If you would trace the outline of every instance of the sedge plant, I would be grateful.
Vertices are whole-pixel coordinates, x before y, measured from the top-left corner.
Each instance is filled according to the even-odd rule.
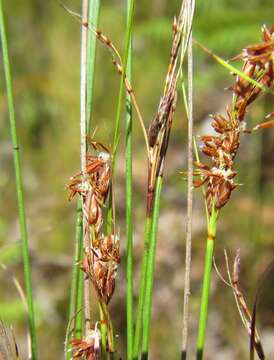
[[[212,161],[211,165],[200,162],[196,162],[196,170],[194,174],[203,178],[194,181],[194,185],[197,187],[204,185],[206,189],[205,196],[208,215],[208,233],[206,246],[203,287],[201,300],[200,317],[198,330],[197,351],[197,360],[203,359],[209,298],[213,255],[216,235],[217,221],[220,210],[229,201],[232,191],[239,186],[234,180],[237,174],[234,165],[234,160],[237,154],[240,143],[240,138],[242,133],[250,133],[260,129],[272,127],[274,122],[266,118],[264,122],[250,129],[248,128],[245,120],[248,108],[266,88],[269,93],[273,93],[273,65],[272,52],[274,47],[272,37],[273,30],[263,27],[262,32],[262,42],[255,45],[246,47],[240,55],[234,59],[243,61],[242,69],[233,71],[238,75],[235,80],[234,84],[229,88],[233,93],[231,105],[228,107],[226,115],[218,114],[212,115],[212,121],[211,125],[217,135],[206,135],[200,137],[202,144],[201,148],[204,155],[208,156]],[[217,57],[218,62],[225,63],[224,61],[219,61],[220,57]]]

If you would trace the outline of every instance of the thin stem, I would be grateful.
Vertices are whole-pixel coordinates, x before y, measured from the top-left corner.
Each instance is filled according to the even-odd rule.
[[[69,314],[69,325],[73,318],[73,330],[70,334],[70,328],[66,336],[65,344],[66,356],[67,360],[71,359],[71,354],[68,353],[69,347],[69,340],[71,337],[76,338],[81,338],[82,330],[82,323],[80,329],[76,325],[78,322],[78,317],[82,315],[80,315],[81,309],[79,313],[77,311],[77,298],[78,292],[82,289],[79,285],[79,276],[80,268],[79,263],[81,259],[82,250],[83,246],[82,239],[83,239],[82,234],[83,233],[82,226],[82,207],[80,197],[77,202],[76,232],[75,235],[75,248],[72,268],[71,275],[71,280],[70,282],[71,286],[70,291]]]
[[[103,303],[101,302],[99,302],[100,317],[101,327],[102,348],[102,355],[103,359],[106,359],[107,349],[107,333],[108,331],[107,326],[107,322],[104,310]]]
[[[196,360],[202,360],[204,351],[205,339],[207,318],[210,288],[211,280],[211,276],[213,260],[214,247],[216,232],[218,214],[218,210],[215,209],[215,206],[212,207],[212,212],[209,218],[207,239],[205,259],[202,294],[201,301],[200,315],[198,331],[197,349]]]
[[[133,302],[133,240],[132,207],[132,105],[131,96],[127,93],[126,102],[126,226],[127,248],[126,270],[127,290],[127,360],[133,360],[133,329],[134,325]],[[126,74],[131,84],[132,78],[132,37],[131,35],[130,40],[127,69]],[[130,9],[135,0],[127,0],[128,17],[128,21],[130,21]]]
[[[135,329],[134,338],[133,358],[134,360],[138,359],[138,356],[140,347],[141,339],[141,334],[143,315],[143,310],[145,298],[146,285],[147,267],[148,251],[149,253],[150,241],[151,230],[152,218],[147,216],[146,221],[145,234],[144,251],[141,268],[140,282],[139,293],[137,313],[136,325]]]
[[[83,327],[83,309],[84,303],[83,299],[84,291],[84,275],[83,271],[80,270],[79,264],[77,264],[78,266],[77,283],[76,304],[76,308],[75,315],[76,313],[75,325],[75,329],[74,333],[76,339],[80,339],[82,337]],[[77,244],[78,242],[79,252],[79,263],[83,257],[83,228],[82,213],[81,216],[77,217],[76,241]],[[81,201],[79,198],[80,207],[80,211],[82,211]]]
[[[200,43],[197,40],[193,39],[193,42],[216,61],[231,72],[237,75],[248,82],[264,91],[269,94],[274,95],[274,91],[270,88],[264,85],[250,77],[240,70],[233,66],[229,63],[217,55]]]
[[[131,40],[132,29],[133,23],[133,19],[135,3],[134,1],[131,1],[130,6],[128,13],[128,18],[126,31],[125,44],[125,50],[123,60],[122,68],[122,72],[120,82],[118,101],[117,108],[115,124],[114,136],[113,143],[113,149],[112,170],[114,174],[116,155],[119,139],[120,121],[121,117],[124,88],[125,70],[126,72],[129,55]]]
[[[86,130],[87,120],[87,100],[86,96],[87,86],[87,46],[88,30],[86,26],[82,26],[81,43],[81,70],[80,93],[80,129],[81,163],[81,170],[84,175],[84,180],[85,182],[86,166],[86,155],[87,149],[86,140],[87,128]],[[86,334],[89,328],[90,310],[90,283],[88,277],[84,281],[84,306],[85,320]],[[88,19],[88,0],[82,0],[82,15],[83,23],[87,23]],[[89,239],[87,235],[86,226],[86,221],[84,216],[83,219],[83,228],[84,248],[89,247]]]
[[[71,354],[68,352],[69,348],[69,340],[71,337],[80,339],[82,336],[83,317],[82,313],[83,301],[81,301],[81,305],[77,302],[79,302],[78,296],[82,293],[83,294],[83,285],[80,282],[80,262],[82,258],[83,251],[83,233],[82,229],[83,225],[82,220],[82,203],[80,198],[78,198],[77,205],[76,227],[75,230],[75,247],[72,268],[71,274],[70,289],[69,314],[69,325],[73,319],[72,325],[73,329],[70,333],[70,325],[67,332],[65,342],[66,358],[68,360],[71,358]],[[82,296],[79,298],[83,300],[83,295]]]
[[[160,206],[160,198],[162,186],[162,176],[157,177],[155,192],[155,197],[153,209],[151,229],[150,244],[148,255],[147,266],[146,286],[144,306],[143,313],[143,325],[142,348],[142,359],[148,359],[148,353],[150,333],[151,321],[152,303],[153,287],[154,283],[155,263],[157,241],[158,229],[158,225]]]
[[[193,69],[192,46],[192,29],[189,36],[188,51],[188,122],[188,177],[187,200],[187,215],[186,238],[185,272],[184,287],[183,321],[182,334],[182,359],[186,359],[187,355],[188,324],[189,314],[190,283],[191,261],[192,233],[192,219],[193,197]],[[188,21],[191,21],[191,0],[188,0]]]
[[[33,300],[32,280],[31,271],[31,265],[27,230],[25,205],[23,189],[23,185],[19,147],[16,124],[14,102],[12,86],[11,74],[6,34],[3,11],[2,0],[0,0],[0,28],[2,47],[3,63],[6,82],[6,87],[9,113],[9,117],[13,150],[13,154],[15,173],[17,198],[18,204],[18,211],[22,244],[22,253],[24,269],[24,275],[26,291],[26,295],[28,308],[28,319],[31,342],[31,359],[33,360],[37,359],[37,344],[36,339],[35,318]]]
[[[120,122],[121,118],[123,97],[124,93],[124,84],[127,66],[128,60],[131,41],[132,28],[133,24],[134,7],[135,3],[132,1],[128,12],[125,42],[125,49],[122,66],[122,71],[121,75],[119,91],[117,109],[116,114],[114,134],[113,141],[112,168],[112,182],[110,187],[109,196],[109,201],[107,215],[107,234],[110,234],[112,228],[115,221],[115,214],[113,213],[114,205],[113,207],[114,201],[114,189],[113,189],[116,160],[117,149],[119,141]]]
[[[108,352],[111,354],[113,354],[115,351],[114,334],[113,331],[113,327],[107,304],[105,303],[106,302],[102,303],[105,316],[106,322],[107,320],[108,338]]]
[[[91,123],[91,115],[93,103],[94,88],[95,72],[96,48],[97,41],[96,34],[93,32],[89,31],[88,36],[87,60],[87,118],[87,133],[91,132],[90,131]],[[100,0],[93,0],[89,2],[89,18],[88,23],[93,25],[96,28],[98,28],[100,8]]]

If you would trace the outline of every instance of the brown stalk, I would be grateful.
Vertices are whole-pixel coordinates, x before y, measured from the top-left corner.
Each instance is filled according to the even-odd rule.
[[[261,341],[257,330],[255,326],[254,316],[252,316],[250,312],[247,304],[243,294],[240,288],[239,280],[240,272],[240,252],[238,249],[234,261],[232,275],[231,272],[227,252],[224,250],[226,266],[229,281],[229,285],[231,286],[237,307],[239,313],[242,321],[253,343],[259,358],[263,360],[265,357]],[[255,308],[255,314],[256,312],[256,306]]]
[[[149,126],[148,135],[149,152],[147,202],[147,217],[150,217],[152,211],[156,179],[159,176],[163,176],[165,158],[169,141],[170,132],[172,124],[173,116],[175,111],[177,99],[177,90],[176,88],[178,77],[180,73],[180,65],[178,68],[179,51],[182,39],[183,27],[185,26],[187,10],[187,2],[183,0],[178,20],[174,19],[173,28],[173,38],[169,65],[165,83],[164,91],[159,104],[157,113]]]
[[[19,359],[19,353],[17,344],[12,330],[8,331],[7,330],[2,320],[0,320],[0,359],[4,359],[2,360],[9,359]]]
[[[191,264],[192,235],[192,219],[193,197],[193,66],[192,43],[192,31],[191,29],[188,44],[188,104],[187,108],[188,126],[188,176],[187,203],[186,237],[186,244],[185,267],[184,290],[183,314],[182,331],[182,359],[187,359],[188,328],[189,316],[190,286]],[[188,27],[192,29],[192,23],[195,5],[195,1],[189,0],[187,1],[188,15]]]

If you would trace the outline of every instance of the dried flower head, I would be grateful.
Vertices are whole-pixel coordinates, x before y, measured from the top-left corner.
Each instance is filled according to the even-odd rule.
[[[97,323],[94,328],[95,329],[90,329],[86,335],[83,339],[75,339],[71,341],[73,357],[73,359],[99,360],[101,357],[101,333],[100,329],[98,329]]]
[[[91,247],[90,249],[86,249],[84,259],[82,265],[82,269],[92,282],[94,286],[97,293],[99,299],[104,301],[105,303],[109,302],[114,292],[115,286],[115,279],[117,272],[118,265],[120,261],[119,248],[119,238],[115,235],[111,235],[107,236],[102,236],[99,240],[96,246]]]
[[[83,205],[84,203],[83,212],[87,222],[90,226],[94,226],[95,233],[98,234],[100,233],[103,221],[102,216],[102,208],[104,205],[108,194],[110,182],[111,174],[110,161],[111,157],[109,149],[102,144],[94,141],[90,141],[93,148],[97,153],[97,155],[87,155],[86,168],[85,173],[79,172],[72,177],[70,182],[67,187],[70,191],[69,199],[71,200],[78,193],[83,199]]]
[[[213,120],[211,124],[217,135],[213,136],[201,136],[202,143],[202,152],[211,159],[213,164],[211,166],[201,163],[196,163],[196,170],[194,174],[202,178],[194,180],[194,186],[198,187],[206,183],[206,198],[208,210],[210,213],[214,202],[216,209],[223,207],[229,199],[233,190],[239,185],[233,181],[237,174],[234,168],[234,159],[240,144],[240,132],[252,132],[246,128],[246,124],[244,120],[248,107],[259,95],[262,91],[263,87],[273,88],[273,57],[274,45],[273,36],[274,28],[268,29],[263,26],[262,33],[262,41],[260,44],[249,46],[243,50],[242,54],[234,59],[241,59],[244,63],[241,71],[250,78],[263,86],[259,87],[237,75],[235,82],[230,88],[234,94],[231,109],[228,109],[226,115],[216,114],[212,115]],[[274,125],[274,121],[269,121],[261,124],[253,129],[266,128]]]

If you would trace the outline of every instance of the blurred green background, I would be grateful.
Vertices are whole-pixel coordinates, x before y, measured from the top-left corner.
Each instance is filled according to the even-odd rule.
[[[68,196],[65,187],[69,177],[79,169],[79,77],[80,25],[53,0],[6,0],[4,3],[12,69],[18,128],[20,138],[32,263],[40,355],[41,360],[61,358],[67,322],[70,270],[72,262],[76,204],[67,202]],[[241,148],[237,160],[238,180],[242,185],[233,194],[232,199],[221,213],[216,248],[216,261],[221,272],[225,275],[223,249],[227,249],[232,260],[237,248],[241,249],[242,269],[240,282],[250,304],[252,303],[260,275],[273,258],[274,242],[273,236],[274,226],[274,132],[270,130],[242,136]],[[160,221],[152,332],[152,359],[178,359],[180,351],[185,246],[186,185],[179,172],[186,169],[186,145],[187,123],[180,97],[174,121],[167,161]],[[171,25],[180,5],[179,0],[139,0],[136,4],[136,13],[134,27],[134,65],[133,86],[147,125],[156,112],[167,68],[171,41]],[[193,29],[195,38],[226,60],[240,52],[242,47],[259,41],[261,24],[273,25],[273,0],[252,0],[240,2],[236,0],[197,0]],[[0,260],[23,283],[19,230],[12,155],[3,73],[1,72],[0,99]],[[248,355],[248,337],[241,325],[231,291],[214,273],[213,278],[206,351],[208,359],[245,359]],[[195,134],[204,134],[209,128],[208,113],[224,112],[232,94],[225,90],[233,81],[231,74],[194,46],[194,98]],[[96,139],[110,146],[112,139],[119,82],[119,77],[114,69],[108,51],[98,43],[92,130],[96,129]],[[145,149],[138,121],[134,127],[134,215],[135,281],[136,293],[144,227],[146,174]],[[192,289],[190,331],[191,352],[195,346],[206,230],[201,191],[196,189],[194,207]],[[22,304],[9,277],[2,271],[0,277],[0,318],[13,325],[23,359],[26,348],[26,318]],[[123,51],[125,20],[125,1],[102,1],[100,29],[111,38],[118,48]],[[274,283],[268,280],[262,294],[258,311],[258,322],[268,359],[274,358]],[[125,277],[123,261],[118,273],[116,291],[110,306],[115,325],[118,351],[124,358],[125,312]],[[120,140],[117,177],[117,202],[122,254],[125,248],[124,159],[124,128]],[[273,98],[265,95],[249,110],[248,121],[257,124],[273,109]],[[66,1],[68,6],[80,13],[81,7],[80,0]]]

